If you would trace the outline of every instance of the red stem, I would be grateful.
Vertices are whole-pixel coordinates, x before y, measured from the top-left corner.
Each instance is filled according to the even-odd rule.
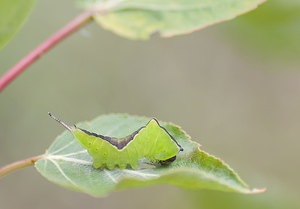
[[[91,11],[86,11],[74,19],[60,30],[54,34],[37,47],[21,60],[14,66],[3,75],[0,79],[0,92],[14,79],[28,67],[32,64],[42,55],[61,41],[73,33],[87,23],[92,19],[93,12]]]
[[[40,156],[36,156],[21,160],[7,165],[3,167],[0,167],[0,178],[10,173],[19,169],[34,165],[36,161],[43,158],[45,156],[43,155],[38,155]]]

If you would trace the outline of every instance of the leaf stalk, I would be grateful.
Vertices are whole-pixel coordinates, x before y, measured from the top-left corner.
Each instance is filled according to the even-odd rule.
[[[75,18],[73,20],[51,36],[38,46],[22,59],[15,65],[10,69],[1,77],[0,78],[0,92],[9,84],[20,74],[24,71],[40,57],[45,53],[52,48],[57,44],[70,35],[92,20],[92,17],[95,12],[96,11],[91,11],[89,10],[84,12]]]
[[[39,155],[37,156],[31,157],[18,161],[12,163],[7,165],[0,168],[0,178],[10,173],[20,169],[23,168],[34,165],[36,161],[43,158],[44,157],[44,153],[43,155]]]

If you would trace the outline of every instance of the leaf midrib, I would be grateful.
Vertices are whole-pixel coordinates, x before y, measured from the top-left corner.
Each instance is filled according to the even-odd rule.
[[[210,4],[192,3],[182,3],[174,5],[168,4],[163,5],[161,4],[150,3],[134,2],[125,2],[120,1],[119,3],[111,4],[104,4],[97,6],[99,10],[104,10],[108,12],[118,11],[127,9],[142,10],[157,12],[180,12],[185,11],[200,10],[204,10],[208,9],[212,7],[218,7],[220,4],[220,2],[214,2],[213,4],[209,3]]]

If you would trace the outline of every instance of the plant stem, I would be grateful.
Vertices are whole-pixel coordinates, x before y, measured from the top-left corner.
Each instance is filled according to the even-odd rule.
[[[16,170],[26,167],[34,165],[35,162],[40,159],[43,158],[44,155],[40,155],[32,157],[22,160],[12,163],[0,168],[0,178]]]
[[[32,64],[42,55],[61,41],[76,31],[84,25],[92,20],[92,15],[95,13],[92,11],[85,11],[85,12],[81,14],[74,19],[72,21],[43,42],[43,43],[38,46],[26,56],[4,74],[0,79],[0,92],[14,79],[28,67]]]

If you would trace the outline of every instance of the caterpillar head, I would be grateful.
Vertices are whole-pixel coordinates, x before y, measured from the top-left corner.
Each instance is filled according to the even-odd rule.
[[[160,126],[160,125],[156,119],[152,119],[148,124],[147,127],[150,133],[153,130],[155,130],[157,139],[157,143],[151,145],[154,147],[150,148],[149,149],[150,157],[151,161],[152,161],[159,164],[164,165],[170,164],[172,162],[176,159],[176,155],[181,151],[183,151],[183,149],[164,127]]]

